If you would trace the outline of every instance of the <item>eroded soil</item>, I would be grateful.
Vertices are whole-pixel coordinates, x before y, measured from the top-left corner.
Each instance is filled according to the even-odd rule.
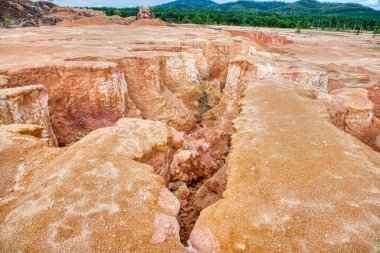
[[[324,252],[341,250],[348,252],[376,250],[380,242],[376,235],[380,232],[378,200],[379,194],[380,137],[379,102],[379,49],[376,39],[351,35],[308,31],[297,35],[288,30],[260,31],[252,28],[179,26],[153,26],[142,23],[128,26],[112,25],[32,28],[0,31],[0,120],[1,147],[0,172],[4,179],[0,188],[0,251],[28,250],[86,252],[151,252],[155,251],[172,252],[247,252],[258,251],[269,252],[292,249],[297,252],[320,249]],[[364,187],[369,193],[363,195],[359,187],[348,187],[346,182]],[[360,60],[354,51],[360,51]]]

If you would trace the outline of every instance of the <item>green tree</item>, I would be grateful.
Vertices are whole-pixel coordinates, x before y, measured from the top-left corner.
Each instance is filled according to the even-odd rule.
[[[298,21],[296,25],[296,28],[295,33],[301,33],[300,25],[300,21]]]
[[[182,23],[186,24],[191,23],[191,21],[189,17],[187,16],[186,16],[182,19]]]
[[[122,14],[120,10],[114,10],[113,13],[113,15],[122,16]]]
[[[380,34],[380,26],[379,26],[375,27],[375,28],[373,32],[373,36],[375,39],[376,35]]]
[[[193,22],[196,24],[203,24],[203,20],[202,17],[201,17],[198,15],[197,14],[194,18]]]

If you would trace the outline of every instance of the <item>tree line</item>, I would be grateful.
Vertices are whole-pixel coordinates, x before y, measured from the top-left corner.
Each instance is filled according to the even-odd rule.
[[[167,9],[153,6],[152,10],[159,19],[171,23],[178,23],[183,24],[192,23],[196,24],[217,25],[249,26],[258,27],[294,28],[295,29],[319,29],[326,30],[349,31],[372,31],[376,34],[380,34],[380,19],[364,18],[333,16],[294,15],[247,10],[230,10],[230,11],[210,9],[198,10],[188,10],[171,8]],[[118,15],[124,17],[135,16],[139,8],[125,8],[121,9],[109,8],[94,8],[103,11],[108,15]]]

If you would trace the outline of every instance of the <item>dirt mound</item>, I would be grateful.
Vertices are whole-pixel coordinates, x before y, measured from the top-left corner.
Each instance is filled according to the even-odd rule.
[[[271,34],[258,31],[250,31],[234,30],[230,30],[229,33],[234,36],[241,36],[249,39],[262,45],[283,45],[292,44],[293,42],[285,37],[283,36],[278,36]]]
[[[55,16],[59,17],[59,15],[65,15],[61,17],[64,18],[65,16],[80,17],[88,17],[101,16],[105,16],[104,12],[90,9],[69,8],[66,7],[54,7],[50,12],[50,13],[55,15]]]
[[[60,20],[52,17],[50,18],[44,18],[49,12],[52,8],[56,7],[56,5],[52,3],[43,1],[34,2],[27,0],[0,0],[0,26],[10,26],[29,27],[38,26],[43,23],[46,24],[56,24]]]
[[[166,22],[163,21],[159,19],[140,19],[135,21],[130,25],[137,26],[165,26],[167,25]]]
[[[79,19],[69,20],[65,20],[57,25],[60,27],[73,27],[87,25],[110,25],[115,24],[108,17],[104,16],[98,16],[94,17],[84,17]]]

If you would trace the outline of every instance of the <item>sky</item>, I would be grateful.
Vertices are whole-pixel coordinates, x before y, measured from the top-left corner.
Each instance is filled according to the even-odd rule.
[[[151,6],[169,2],[174,0],[55,0],[54,2],[59,5],[65,6],[86,7],[90,6],[93,7],[99,6],[116,7],[122,8],[122,7],[145,6]],[[380,9],[380,0],[319,0],[322,2],[342,2],[359,3],[371,7],[375,9]],[[214,0],[216,2],[221,3],[230,2],[234,0]],[[296,0],[282,0],[288,2],[292,2]]]

